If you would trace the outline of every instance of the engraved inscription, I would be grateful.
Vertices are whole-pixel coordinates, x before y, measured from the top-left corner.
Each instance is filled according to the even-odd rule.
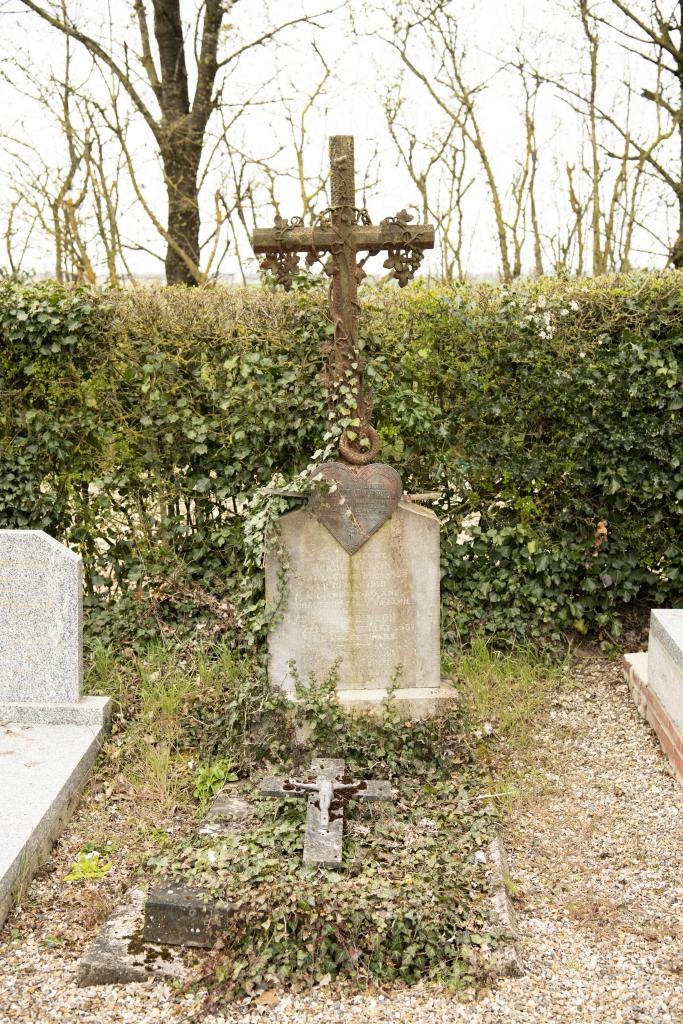
[[[386,687],[400,668],[399,688],[440,685],[439,619],[439,553],[438,520],[431,514],[402,503],[388,521],[354,554],[349,554],[307,509],[288,514],[281,521],[281,536],[288,555],[287,605],[281,622],[271,631],[269,675],[274,684],[290,691],[295,684],[288,665],[294,660],[300,677],[305,680],[311,672],[319,681],[327,677],[337,660],[339,689],[370,689]],[[277,596],[278,563],[270,552],[265,568],[268,600]]]

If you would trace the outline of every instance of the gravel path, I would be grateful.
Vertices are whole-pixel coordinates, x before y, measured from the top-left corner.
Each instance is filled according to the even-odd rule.
[[[3,934],[0,949],[0,1022],[119,1024],[174,1020],[222,1024],[256,1021],[309,1022],[400,1022],[423,1024],[465,1021],[474,1024],[592,1021],[601,1024],[665,1024],[683,1021],[683,792],[672,779],[653,733],[638,717],[615,664],[595,658],[574,671],[575,686],[562,690],[523,756],[518,754],[512,767],[515,778],[524,780],[506,836],[527,973],[524,978],[501,981],[491,990],[471,994],[464,1003],[427,989],[398,990],[346,997],[323,987],[312,997],[284,997],[275,1007],[240,1005],[224,1017],[208,1018],[190,996],[179,999],[160,983],[79,991],[74,985],[77,955],[96,930],[82,904],[73,911],[73,940],[56,946],[51,939],[51,911],[61,870],[36,879],[28,906],[13,916]]]

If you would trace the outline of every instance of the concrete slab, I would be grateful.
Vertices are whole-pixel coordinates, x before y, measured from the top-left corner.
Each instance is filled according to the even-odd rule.
[[[26,724],[0,723],[0,927],[6,918],[15,899],[22,891],[62,830],[77,802],[101,745],[104,732],[103,726]],[[104,715],[100,707],[100,721]]]
[[[186,969],[179,954],[165,946],[144,941],[142,932],[145,894],[142,890],[132,890],[128,896],[127,902],[119,906],[106,921],[97,937],[81,958],[77,983],[79,987],[144,982],[154,978],[181,981],[185,979]]]

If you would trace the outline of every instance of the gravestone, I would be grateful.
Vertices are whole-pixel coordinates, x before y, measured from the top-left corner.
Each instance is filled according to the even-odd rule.
[[[251,242],[264,270],[273,272],[280,283],[290,288],[302,252],[310,265],[319,261],[330,280],[330,310],[334,338],[324,346],[331,418],[340,425],[339,461],[319,466],[308,506],[281,518],[278,543],[269,543],[266,554],[266,600],[278,612],[269,639],[271,683],[294,695],[296,674],[305,683],[312,675],[319,683],[336,670],[339,699],[348,707],[361,710],[378,709],[392,685],[397,706],[405,717],[416,718],[433,712],[455,693],[441,684],[439,631],[440,603],[439,523],[435,514],[404,499],[401,478],[392,467],[374,462],[380,446],[379,435],[370,422],[373,402],[364,380],[364,359],[359,343],[359,287],[368,257],[386,253],[384,265],[402,288],[413,278],[425,250],[434,247],[434,227],[415,223],[405,209],[373,226],[367,210],[356,205],[354,174],[354,143],[351,135],[330,138],[330,206],[307,228],[299,217],[288,221],[277,215],[273,229],[256,229]]]
[[[291,666],[305,683],[311,674],[320,682],[337,666],[339,698],[346,707],[369,711],[381,704],[392,681],[399,685],[393,694],[399,709],[406,717],[417,718],[434,711],[455,692],[440,683],[440,591],[439,522],[434,513],[408,501],[401,501],[392,515],[356,553],[348,553],[308,507],[285,515],[280,520],[280,541],[287,555],[283,614],[269,634],[270,682],[294,697],[295,681]],[[266,557],[266,599],[271,603],[280,600],[281,562],[280,548],[272,545]]]
[[[109,715],[110,700],[102,697],[82,697],[82,558],[41,531],[0,530],[0,925],[73,810],[99,750]]]
[[[101,727],[108,702],[104,698],[94,697],[82,698],[82,562],[81,557],[40,530],[0,530],[0,720],[48,724],[83,724]]]

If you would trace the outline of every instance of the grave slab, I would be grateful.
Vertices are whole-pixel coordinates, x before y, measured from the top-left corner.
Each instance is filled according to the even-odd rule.
[[[0,724],[0,925],[5,921],[15,897],[22,891],[38,865],[45,858],[75,806],[101,745],[104,730],[82,725],[11,724]]]

